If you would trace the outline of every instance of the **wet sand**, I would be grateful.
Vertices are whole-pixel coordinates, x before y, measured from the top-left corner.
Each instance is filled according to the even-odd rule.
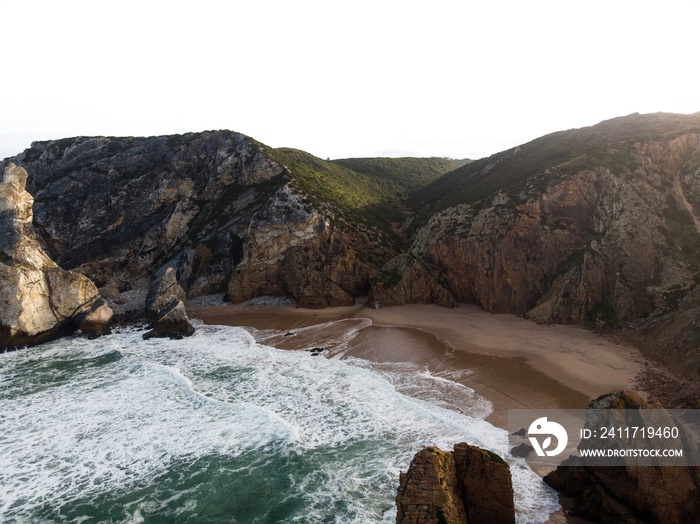
[[[361,303],[356,306],[313,310],[284,306],[257,306],[229,305],[190,308],[190,315],[206,323],[250,327],[260,342],[286,349],[306,349],[323,346],[327,354],[361,358],[376,362],[408,362],[424,367],[434,374],[464,384],[493,403],[493,413],[487,418],[492,424],[507,428],[507,409],[534,408],[585,408],[590,399],[617,389],[633,387],[635,377],[643,367],[644,359],[636,348],[617,344],[583,329],[571,326],[541,326],[513,315],[492,315],[473,305],[461,305],[457,308],[447,309],[432,305],[407,305],[374,310]]]

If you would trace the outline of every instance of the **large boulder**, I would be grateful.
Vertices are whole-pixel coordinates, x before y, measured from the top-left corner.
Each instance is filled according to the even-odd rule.
[[[181,338],[185,336],[191,336],[195,331],[189,320],[184,303],[186,294],[177,281],[176,271],[173,267],[167,266],[156,274],[150,286],[146,299],[146,317],[153,324],[153,329],[144,335],[146,339],[156,337]]]
[[[397,512],[397,524],[474,524],[485,523],[496,524],[515,523],[515,516],[512,481],[509,467],[501,458],[490,452],[465,443],[456,444],[453,452],[446,452],[434,447],[425,448],[417,453],[407,472],[400,475],[400,485],[396,496]]]
[[[72,271],[65,271],[56,265],[42,249],[36,237],[32,224],[33,214],[32,210],[33,198],[25,189],[27,177],[27,171],[11,163],[5,168],[0,186],[0,282],[0,347],[7,348],[42,342],[80,330],[90,335],[98,336],[108,333],[113,313],[92,282],[87,277]]]
[[[591,466],[583,465],[579,457],[571,456],[543,479],[551,487],[575,500],[574,512],[597,522],[631,524],[652,523],[677,524],[700,521],[700,468],[696,466]],[[595,410],[608,409],[663,409],[659,404],[651,404],[632,391],[621,391],[600,398],[592,402],[588,407]]]

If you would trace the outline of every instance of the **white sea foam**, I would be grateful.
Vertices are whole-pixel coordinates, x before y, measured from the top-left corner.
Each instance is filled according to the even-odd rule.
[[[259,453],[258,468],[274,457],[324,457],[307,476],[290,478],[290,497],[301,492],[306,500],[303,517],[292,515],[288,521],[391,522],[395,514],[393,499],[400,470],[405,470],[415,452],[427,444],[448,448],[463,440],[507,456],[507,433],[482,420],[491,406],[467,387],[408,365],[379,365],[356,359],[310,357],[308,352],[279,350],[259,345],[243,328],[200,326],[193,337],[179,341],[156,339],[143,341],[139,330],[128,330],[93,341],[75,338],[0,356],[0,485],[0,518],[31,519],[37,506],[55,507],[130,486],[143,486],[177,464],[195,464],[209,456],[233,457]],[[520,522],[543,522],[557,505],[555,496],[522,461],[510,458]],[[127,520],[137,521],[155,508],[152,500],[133,507]],[[190,511],[196,492],[168,494],[182,500],[181,511]]]

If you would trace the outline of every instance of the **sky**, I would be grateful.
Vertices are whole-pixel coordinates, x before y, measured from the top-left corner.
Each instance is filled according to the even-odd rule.
[[[697,25],[700,18],[700,3],[695,0],[480,1],[306,0],[187,1],[123,0],[60,1],[4,0],[0,3],[0,159],[20,152],[35,141],[82,135],[145,136],[217,129],[237,130],[273,147],[295,147],[325,158],[380,156],[440,156],[478,159],[554,131],[591,125],[620,115],[661,111],[685,113],[700,112]]]

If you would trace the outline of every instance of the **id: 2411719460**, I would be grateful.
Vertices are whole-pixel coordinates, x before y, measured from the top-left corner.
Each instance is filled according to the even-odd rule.
[[[602,427],[596,430],[585,428],[580,429],[580,435],[581,439],[598,438],[605,439],[609,438],[626,439],[643,438],[647,439],[656,438],[679,438],[679,431],[677,427],[662,427],[640,426],[627,426],[625,427]]]

